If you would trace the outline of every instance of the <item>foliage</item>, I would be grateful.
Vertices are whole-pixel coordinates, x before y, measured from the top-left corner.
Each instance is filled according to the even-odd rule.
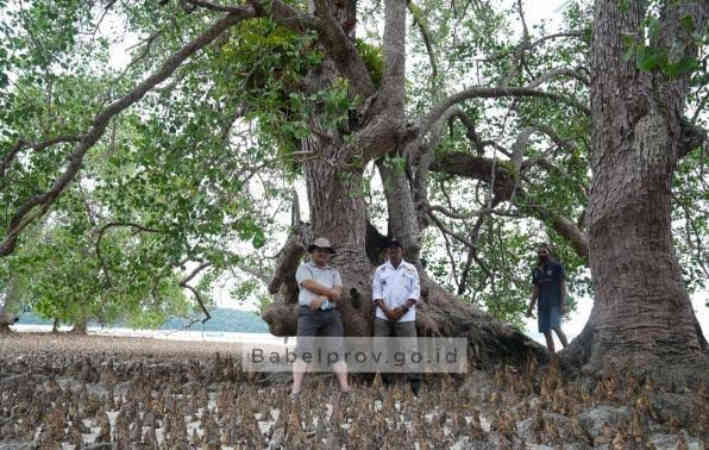
[[[368,70],[374,84],[378,87],[380,86],[384,68],[384,64],[381,49],[370,44],[359,38],[355,40],[355,45],[359,55],[361,56]]]
[[[287,227],[293,186],[303,186],[302,143],[315,133],[335,132],[348,144],[370,99],[355,98],[345,76],[325,86],[315,85],[309,74],[322,68],[326,51],[318,33],[277,24],[270,16],[241,21],[192,56],[130,108],[112,118],[102,136],[83,159],[80,175],[47,212],[35,207],[38,220],[22,232],[16,252],[0,261],[0,291],[7,292],[11,283],[19,285],[25,302],[47,317],[70,321],[92,318],[109,323],[123,318],[154,326],[170,314],[190,314],[198,297],[182,288],[190,285],[209,307],[214,287],[226,276],[239,280],[231,289],[233,299],[269,302],[261,286],[241,268],[267,276]],[[435,169],[425,184],[427,199],[417,199],[421,207],[440,207],[425,219],[422,256],[430,273],[465,301],[477,304],[499,317],[519,324],[530,290],[531,243],[549,239],[570,276],[574,296],[592,294],[584,261],[553,225],[559,215],[583,227],[591,181],[590,120],[585,112],[549,97],[490,96],[471,99],[456,105],[475,129],[454,118],[442,125],[433,157],[460,153],[489,160],[516,182],[512,196],[499,203],[490,177],[466,178]],[[103,108],[127,94],[221,15],[203,8],[181,8],[176,1],[159,7],[150,2],[82,2],[75,0],[0,1],[0,99],[0,158],[10,161],[0,181],[0,232],[7,237],[14,213],[25,201],[56,186],[81,138]],[[529,86],[588,106],[590,1],[567,1],[559,38],[548,39],[550,25],[543,22],[523,31],[517,3],[421,1],[411,7],[422,29],[410,26],[406,80],[406,112],[413,123],[448,96],[471,86]],[[674,182],[676,247],[690,290],[706,287],[707,209],[705,163],[696,151],[679,164]],[[700,61],[679,58],[653,41],[657,17],[647,18],[648,40],[626,38],[627,55],[639,68],[675,77],[691,71],[692,107],[703,107],[708,79]],[[383,44],[379,30],[383,10],[381,2],[358,2],[358,36],[353,43],[377,89],[384,74]],[[375,166],[368,166],[362,193],[368,202],[370,219],[385,230],[387,213]],[[381,160],[411,180],[415,162],[394,151]],[[697,34],[697,45],[706,45],[706,34],[685,19],[685,31]],[[130,53],[131,63],[111,61],[120,53]],[[572,67],[574,75],[545,76]],[[525,164],[515,165],[517,143]],[[517,142],[530,129],[527,141]],[[696,122],[705,127],[703,113]]]
[[[22,300],[44,316],[70,322],[92,318],[108,324],[124,318],[137,326],[156,326],[169,315],[189,315],[197,304],[186,298],[179,283],[196,265],[207,264],[196,288],[209,308],[210,282],[240,259],[230,248],[234,240],[249,241],[254,248],[264,248],[267,225],[273,220],[258,215],[270,209],[269,202],[281,194],[277,182],[254,183],[252,178],[266,175],[272,163],[250,138],[241,159],[223,152],[225,141],[242,139],[230,130],[232,123],[224,120],[224,112],[234,108],[227,96],[229,79],[218,79],[219,85],[205,86],[203,69],[198,61],[186,66],[170,88],[149,93],[140,111],[128,112],[112,122],[106,135],[85,160],[80,181],[55,204],[54,212],[23,237],[20,250],[2,262],[4,285],[21,274],[27,281]],[[102,36],[97,43],[85,34],[98,29],[102,11],[76,5],[74,21],[60,19],[70,12],[59,7],[61,18],[53,17],[52,5],[36,2],[8,13],[10,26],[2,30],[15,38],[9,71],[12,79],[0,129],[6,137],[0,144],[4,156],[11,150],[17,138],[33,143],[81,133],[94,113],[112,96],[118,95],[157,62],[150,50],[172,51],[183,37],[195,31],[199,24],[191,17],[182,36],[166,26],[166,16],[149,8],[122,5],[128,25],[160,36],[140,50],[147,56],[125,69],[112,68],[108,60],[108,42]],[[4,207],[3,230],[7,230],[13,209],[24,199],[50,188],[75,144],[67,142],[39,151],[28,150],[15,159],[0,193]],[[32,39],[38,29],[50,33],[53,59],[70,58],[72,64],[44,64],[42,58],[50,43]],[[251,189],[265,189],[260,206],[255,206]],[[184,13],[168,20],[173,25],[187,25]],[[37,64],[32,65],[25,57],[36,52]],[[218,58],[212,68],[225,73]]]
[[[33,245],[24,247],[10,258],[7,265],[14,281],[21,284],[22,303],[44,317],[67,323],[82,322],[93,318],[102,324],[112,324],[119,320],[127,320],[138,327],[156,327],[170,315],[186,315],[190,309],[174,273],[159,275],[160,266],[151,251],[157,241],[151,236],[136,235],[124,229],[107,234],[100,244],[100,254],[95,250],[98,243],[94,238],[89,221],[73,208],[82,208],[80,201],[71,192],[62,199],[63,212],[76,213],[62,217],[58,214],[51,216],[50,221],[38,230]]]

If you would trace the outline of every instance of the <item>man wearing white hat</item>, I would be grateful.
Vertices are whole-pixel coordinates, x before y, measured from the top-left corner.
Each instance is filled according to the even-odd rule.
[[[344,330],[341,314],[336,308],[342,292],[342,282],[339,272],[333,267],[329,265],[330,258],[335,252],[329,240],[321,237],[315,240],[308,248],[311,257],[310,261],[304,262],[298,267],[295,277],[300,289],[298,299],[299,305],[298,328],[298,337],[309,337],[322,336],[329,338],[340,338],[336,350],[342,353],[343,344],[341,340],[344,334]],[[307,364],[302,358],[298,358],[293,367],[293,384],[291,397],[296,398],[300,392]],[[347,381],[347,367],[343,359],[339,359],[333,366],[342,391],[349,392],[350,388]],[[314,353],[314,349],[308,346],[310,339],[299,340],[296,354],[302,355],[306,352]]]

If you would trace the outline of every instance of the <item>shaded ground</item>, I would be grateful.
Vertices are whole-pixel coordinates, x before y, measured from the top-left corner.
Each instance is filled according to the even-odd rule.
[[[461,380],[438,374],[426,376],[424,393],[416,399],[403,384],[388,391],[376,378],[373,383],[356,380],[356,394],[341,398],[330,375],[308,375],[308,386],[298,401],[288,400],[287,377],[273,378],[240,370],[238,343],[184,342],[149,339],[23,333],[0,337],[0,449],[113,448],[117,449],[260,448],[437,448],[478,449],[551,448],[574,449],[679,448],[698,449],[709,448],[709,394],[703,386],[697,392],[659,391],[650,381],[611,373],[601,380],[570,382],[561,378],[556,366],[500,367],[490,373],[474,371]]]

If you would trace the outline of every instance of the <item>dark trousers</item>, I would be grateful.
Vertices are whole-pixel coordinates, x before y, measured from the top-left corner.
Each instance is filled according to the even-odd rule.
[[[416,338],[417,336],[415,321],[401,322],[375,318],[374,325],[374,337],[389,337],[412,338]],[[418,372],[407,372],[407,379],[410,383],[414,392],[417,394],[421,383],[421,374]],[[394,374],[388,373],[382,373],[382,379],[385,385],[389,385],[392,383]],[[407,352],[415,351],[416,348],[401,349]]]

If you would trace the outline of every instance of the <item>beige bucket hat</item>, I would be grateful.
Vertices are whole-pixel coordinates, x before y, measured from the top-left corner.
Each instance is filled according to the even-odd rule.
[[[315,239],[312,243],[308,248],[308,252],[311,253],[317,248],[323,249],[328,251],[329,253],[334,254],[335,252],[330,242],[327,238],[322,237]]]

